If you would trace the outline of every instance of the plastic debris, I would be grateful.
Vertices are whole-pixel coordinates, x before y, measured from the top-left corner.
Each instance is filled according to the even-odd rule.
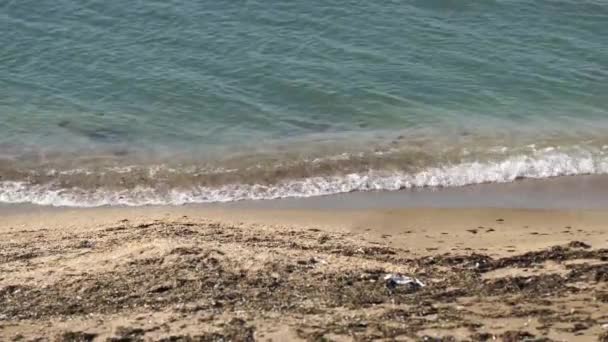
[[[408,292],[412,292],[420,289],[426,286],[423,282],[416,278],[405,276],[398,274],[387,274],[384,278],[387,289],[394,290],[398,288],[402,288],[408,291]]]

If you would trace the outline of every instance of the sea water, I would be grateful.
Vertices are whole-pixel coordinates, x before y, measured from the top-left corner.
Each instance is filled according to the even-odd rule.
[[[415,187],[441,187],[570,175],[608,173],[608,2],[601,0],[499,0],[477,1],[429,0],[389,1],[231,1],[5,0],[0,7],[0,202],[77,206],[175,204],[313,196],[355,191],[394,190]]]

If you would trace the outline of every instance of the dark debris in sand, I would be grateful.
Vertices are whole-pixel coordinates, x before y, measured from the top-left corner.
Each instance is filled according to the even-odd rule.
[[[35,268],[36,257],[113,250],[129,242],[163,239],[183,239],[184,243],[162,254],[134,259],[103,271],[64,275],[54,283],[25,285],[0,283],[0,337],[8,326],[23,322],[44,324],[55,319],[95,317],[103,322],[106,317],[162,312],[167,313],[168,322],[149,327],[133,322],[112,332],[106,341],[137,341],[145,338],[166,341],[252,341],[261,338],[257,323],[277,320],[291,327],[298,337],[307,340],[331,340],[332,336],[344,335],[357,340],[408,338],[423,341],[448,341],[464,339],[474,341],[549,341],[551,334],[567,332],[572,334],[591,333],[604,342],[607,338],[599,326],[608,323],[608,310],[602,317],[597,311],[608,309],[608,262],[565,264],[566,274],[546,273],[484,277],[487,273],[499,270],[532,268],[549,261],[563,264],[572,260],[608,261],[608,249],[594,250],[584,243],[575,241],[563,246],[496,259],[484,254],[453,255],[449,254],[413,258],[406,250],[355,242],[340,234],[330,234],[318,230],[298,231],[284,229],[268,232],[213,223],[198,224],[157,222],[135,226],[124,222],[115,227],[55,241],[37,240],[20,244],[1,242],[0,265],[12,265],[13,269]],[[416,291],[388,289],[383,277],[394,267],[408,270],[428,285]],[[239,253],[221,246],[231,246],[252,251],[289,251],[289,257],[275,257],[253,269],[243,268]],[[95,330],[74,330],[57,334],[59,341],[85,341],[102,340]],[[487,323],[491,320],[515,320],[520,318],[537,322],[536,328],[512,330]],[[183,333],[170,322],[179,320],[201,325],[197,332]],[[341,268],[323,263],[331,256],[348,261],[352,267]],[[574,309],[564,304],[569,300],[587,302],[587,308]],[[465,337],[451,335],[457,328],[467,332]],[[495,309],[474,310],[484,305],[494,305]]]

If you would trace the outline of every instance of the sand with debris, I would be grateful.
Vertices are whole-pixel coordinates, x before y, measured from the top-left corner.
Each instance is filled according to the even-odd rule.
[[[56,341],[263,341],[418,340],[589,341],[608,340],[608,225],[608,214],[602,211],[584,212],[471,209],[444,209],[373,211],[331,211],[207,210],[198,208],[148,208],[23,212],[4,216],[0,228],[0,341]],[[388,275],[417,277],[425,287],[397,285],[385,279]]]

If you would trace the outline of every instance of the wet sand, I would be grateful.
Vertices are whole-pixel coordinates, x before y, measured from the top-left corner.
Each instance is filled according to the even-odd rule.
[[[329,196],[258,201],[250,201],[234,202],[207,206],[243,209],[255,208],[264,209],[313,209],[318,210],[351,209],[363,210],[370,209],[431,208],[507,208],[530,209],[603,209],[608,208],[608,196],[605,191],[608,187],[608,175],[586,175],[584,176],[568,176],[540,179],[525,179],[507,183],[495,183],[479,184],[460,187],[436,188],[414,188],[397,191],[355,192]]]
[[[463,209],[405,209],[327,210],[195,207],[117,208],[65,210],[28,210],[5,212],[0,223],[0,340],[119,341],[157,340],[172,341],[394,340],[525,340],[596,341],[608,337],[608,212],[599,210]],[[427,286],[420,288],[396,284],[384,277],[399,274],[416,277]]]

